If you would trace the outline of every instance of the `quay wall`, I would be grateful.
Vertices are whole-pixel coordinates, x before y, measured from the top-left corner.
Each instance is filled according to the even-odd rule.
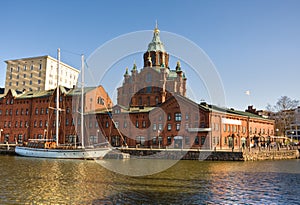
[[[161,149],[152,149],[130,148],[123,148],[119,151],[130,154],[130,158],[137,158],[160,159],[186,160],[196,160],[219,161],[245,161],[268,160],[278,160],[291,159],[295,159],[299,158],[300,154],[298,149],[288,150],[261,150],[255,149],[239,151],[224,151],[219,150],[215,151],[205,150],[195,150],[189,149],[191,150]]]
[[[121,152],[130,154],[130,158],[159,159],[185,160],[200,160],[223,161],[244,161],[243,154],[242,152],[222,151],[200,150],[196,150],[189,149],[191,150],[177,149],[151,149],[131,148],[124,148],[120,149]]]
[[[297,148],[293,149],[256,149],[246,149],[242,151],[236,151],[216,150],[214,151],[210,150],[188,149],[160,149],[138,148],[118,148],[118,151],[113,151],[106,156],[105,159],[122,159],[135,158],[158,159],[186,160],[191,160],[224,161],[246,161],[269,160],[275,160],[296,159],[300,159],[300,149]],[[0,144],[0,155],[15,155],[15,145]]]
[[[299,159],[299,151],[298,149],[294,149],[286,150],[285,149],[279,150],[273,149],[275,150],[262,150],[255,149],[251,150],[245,150],[243,154],[244,160],[247,161],[266,160],[275,160],[294,159]]]
[[[15,146],[17,145],[13,144],[14,145],[10,144],[0,144],[0,154],[3,155],[16,155],[15,152]]]

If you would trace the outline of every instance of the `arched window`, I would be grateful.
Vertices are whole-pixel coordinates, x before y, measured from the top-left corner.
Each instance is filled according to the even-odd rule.
[[[146,75],[146,82],[151,82],[152,80],[152,75],[149,71]]]

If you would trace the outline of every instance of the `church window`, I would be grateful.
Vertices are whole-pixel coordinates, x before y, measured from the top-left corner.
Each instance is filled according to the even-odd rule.
[[[149,71],[146,75],[146,82],[151,82],[152,80],[152,76],[150,72]]]
[[[155,61],[156,63],[155,58],[155,54],[153,54],[151,58],[152,60],[152,65],[156,65],[156,64]]]
[[[146,89],[146,93],[151,93],[152,87],[150,86],[149,85]]]

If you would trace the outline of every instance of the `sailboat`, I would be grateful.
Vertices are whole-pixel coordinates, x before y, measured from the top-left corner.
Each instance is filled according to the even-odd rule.
[[[59,144],[59,111],[61,110],[59,107],[59,78],[60,52],[60,48],[57,51],[57,59],[58,63],[57,68],[57,87],[56,92],[57,90],[56,97],[56,140],[38,139],[33,139],[28,142],[26,146],[16,146],[15,151],[17,155],[28,157],[46,158],[65,159],[102,159],[106,154],[112,150],[108,142],[103,143],[102,146],[96,147],[85,147],[84,142],[84,133],[83,110],[82,108],[81,115],[81,146],[69,147],[64,146]],[[84,96],[84,57],[82,54],[81,59],[81,82],[81,107],[83,108]]]

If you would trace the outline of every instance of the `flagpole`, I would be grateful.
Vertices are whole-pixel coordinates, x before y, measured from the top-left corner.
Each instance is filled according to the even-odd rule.
[[[248,94],[248,98],[249,104],[250,106],[251,104],[250,91],[248,89],[245,93],[247,96]]]

